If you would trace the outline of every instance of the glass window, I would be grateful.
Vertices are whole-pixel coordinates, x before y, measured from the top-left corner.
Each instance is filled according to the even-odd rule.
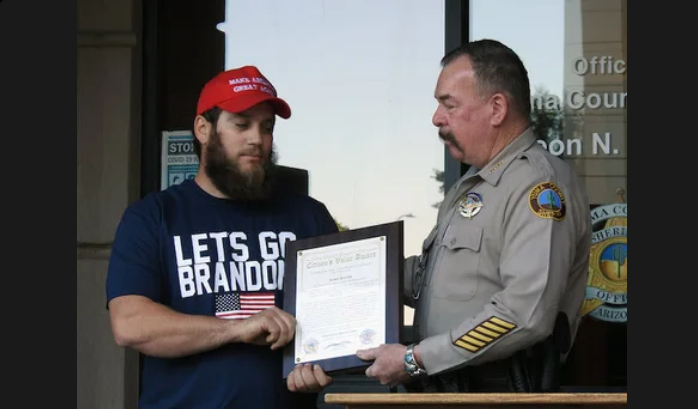
[[[567,365],[567,383],[584,387],[627,387],[627,186],[627,0],[540,0],[532,1],[510,0],[471,0],[470,35],[472,39],[493,38],[510,45],[522,58],[528,68],[533,89],[534,123],[541,144],[573,166],[587,190],[592,204],[591,212],[597,233],[592,249],[587,301],[584,306],[585,320],[580,329],[576,345]]]
[[[627,191],[627,56],[627,11],[622,0],[597,1],[593,0],[543,0],[532,2],[512,0],[473,0],[471,4],[471,39],[490,37],[506,43],[519,53],[529,70],[532,86],[536,124],[541,143],[553,153],[564,158],[574,166],[587,188],[592,204],[604,204],[615,199],[619,190]],[[541,22],[533,25],[526,22],[533,20]]]
[[[356,228],[398,220],[405,221],[405,255],[419,254],[422,242],[436,222],[436,204],[444,198],[436,173],[444,168],[444,148],[431,121],[436,105],[433,94],[443,54],[445,25],[443,2],[430,0],[363,0],[347,1],[227,0],[226,22],[219,27],[226,35],[226,67],[230,68],[250,64],[257,65],[269,78],[292,107],[293,115],[289,121],[279,121],[275,137],[281,165],[309,170],[310,176],[310,194],[326,204],[338,223],[349,228]],[[412,324],[412,313],[408,308],[405,323]]]

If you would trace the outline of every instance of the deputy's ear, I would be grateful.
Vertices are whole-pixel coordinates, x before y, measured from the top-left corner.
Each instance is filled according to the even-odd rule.
[[[195,136],[201,144],[201,145],[205,145],[208,141],[212,131],[212,124],[206,120],[203,116],[200,115],[195,118],[194,123],[194,130]]]
[[[491,109],[492,109],[491,124],[493,126],[500,126],[503,122],[507,115],[509,108],[509,104],[507,99],[505,95],[500,93],[496,93],[491,97],[490,101]]]

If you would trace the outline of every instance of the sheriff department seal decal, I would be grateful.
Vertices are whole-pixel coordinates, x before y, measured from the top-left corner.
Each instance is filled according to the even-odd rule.
[[[627,295],[628,291],[627,280],[628,275],[627,268],[628,263],[627,248],[627,205],[622,197],[622,191],[618,191],[621,198],[618,203],[601,206],[592,210],[591,214],[594,230],[590,255],[590,264],[586,298],[582,310],[584,316],[588,315],[598,320],[616,323],[627,323]]]
[[[566,214],[566,203],[564,195],[557,185],[551,182],[546,182],[538,185],[531,190],[529,197],[529,205],[533,213],[542,218],[546,219],[563,220]]]

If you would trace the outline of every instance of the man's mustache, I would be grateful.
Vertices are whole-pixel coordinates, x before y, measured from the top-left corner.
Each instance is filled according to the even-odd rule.
[[[263,153],[261,149],[249,149],[251,150],[247,150],[240,153],[239,154],[238,156],[251,156],[264,157]]]
[[[440,138],[446,143],[448,143],[453,147],[459,151],[463,153],[463,149],[457,140],[454,134],[450,132],[440,131],[439,134]]]
[[[444,142],[448,142],[454,145],[456,145],[456,141],[455,136],[453,133],[443,131],[439,131],[439,136]]]

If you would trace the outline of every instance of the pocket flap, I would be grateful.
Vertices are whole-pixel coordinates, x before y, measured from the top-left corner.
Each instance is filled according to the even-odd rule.
[[[483,234],[483,230],[481,227],[473,226],[467,226],[466,228],[456,229],[452,226],[451,227],[444,238],[443,245],[451,250],[468,249],[476,252],[480,251]]]

